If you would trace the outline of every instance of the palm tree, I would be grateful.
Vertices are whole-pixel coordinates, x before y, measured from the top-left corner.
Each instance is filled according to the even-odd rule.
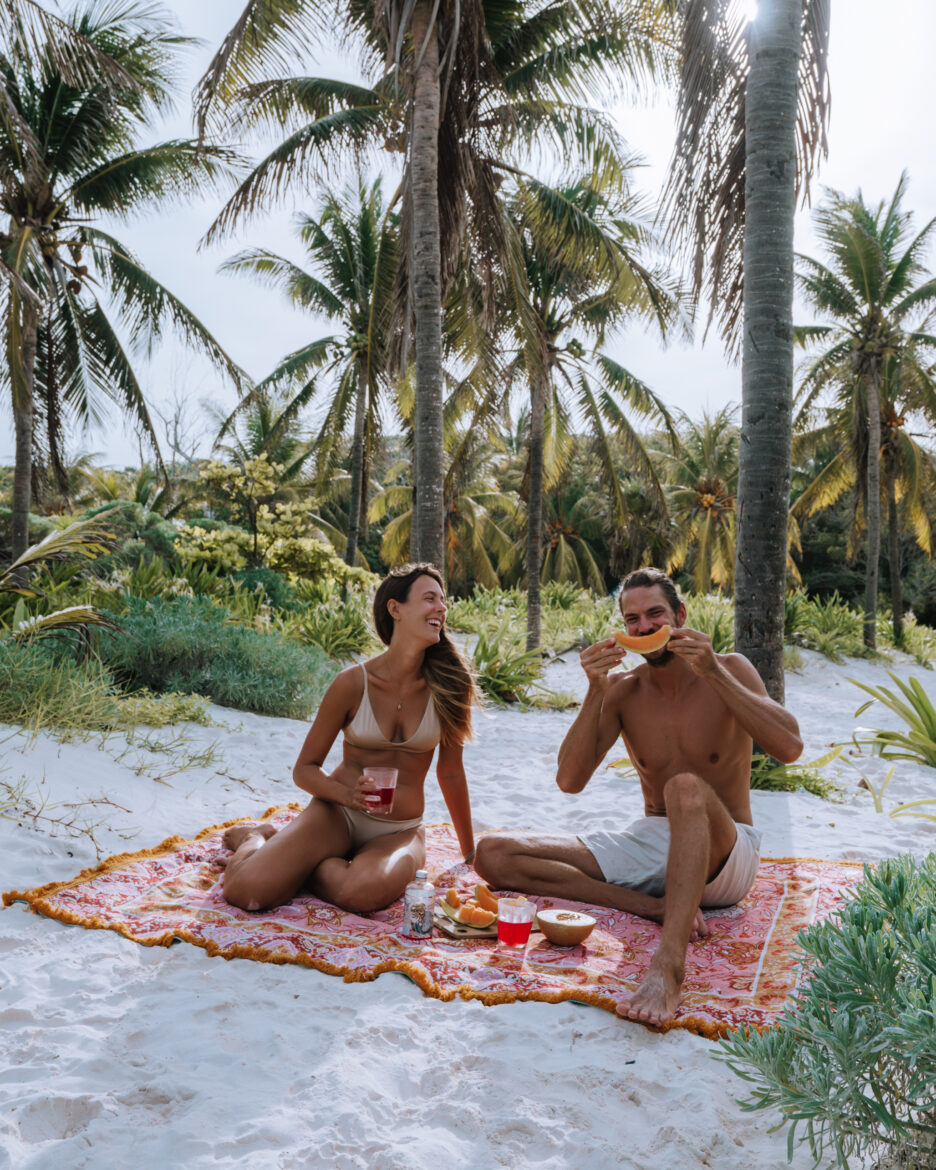
[[[13,509],[13,557],[27,547],[33,449],[40,441],[35,422],[43,421],[48,461],[62,484],[63,417],[84,424],[101,416],[105,399],[116,401],[131,415],[158,455],[158,445],[140,385],[122,344],[94,289],[105,290],[135,343],[146,347],[169,323],[240,386],[246,378],[192,313],[144,270],[138,259],[116,239],[92,225],[93,216],[105,213],[122,217],[164,198],[183,196],[231,174],[234,156],[228,151],[179,140],[137,149],[136,137],[152,114],[170,106],[173,61],[181,40],[159,11],[138,3],[122,7],[87,5],[70,18],[74,56],[71,82],[58,70],[62,43],[22,56],[19,33],[0,22],[0,66],[6,95],[0,106],[0,197],[10,220],[0,239],[7,277],[0,299],[7,358],[3,376],[12,393],[16,457]],[[104,56],[113,63],[108,74],[95,67]],[[44,31],[55,40],[58,24]]]
[[[830,0],[759,0],[756,17],[747,24],[741,5],[727,0],[688,0],[683,8],[683,63],[677,115],[677,140],[666,201],[675,223],[675,234],[693,255],[694,292],[707,294],[713,314],[719,312],[723,335],[734,353],[739,349],[738,329],[743,305],[742,356],[742,408],[735,587],[735,646],[752,660],[773,699],[784,701],[783,641],[792,429],[793,331],[793,225],[797,193],[804,193],[818,153],[824,149],[828,102],[826,69]]]
[[[869,208],[860,192],[850,200],[834,190],[816,214],[817,229],[829,255],[829,264],[800,255],[799,285],[808,303],[821,315],[835,322],[798,330],[800,341],[823,348],[809,358],[801,389],[801,414],[808,415],[824,392],[833,391],[837,401],[831,424],[841,437],[848,426],[848,449],[863,472],[859,486],[866,527],[866,567],[863,640],[870,649],[875,647],[879,560],[881,537],[881,466],[885,468],[885,493],[892,523],[891,579],[899,578],[898,535],[896,489],[901,472],[919,485],[920,469],[929,465],[903,432],[904,414],[917,411],[936,421],[936,390],[931,373],[936,342],[929,329],[936,306],[936,277],[924,276],[923,256],[936,226],[935,218],[914,234],[911,213],[901,209],[907,181],[903,175],[891,199]],[[832,482],[845,486],[849,473],[834,459],[800,507],[830,496]],[[909,495],[910,506],[921,498],[915,488]]]
[[[692,574],[694,592],[706,592],[713,583],[720,591],[733,583],[735,556],[735,505],[738,471],[738,449],[737,406],[725,406],[713,418],[705,412],[700,423],[695,423],[683,413],[677,425],[678,441],[674,448],[661,450],[659,456],[660,478],[664,481],[670,514],[675,534],[667,565],[667,572],[686,566]]]
[[[616,432],[633,469],[662,500],[662,493],[650,457],[622,408],[624,403],[641,415],[670,426],[669,412],[647,386],[606,355],[589,356],[577,333],[601,345],[610,327],[636,314],[656,322],[664,336],[676,313],[675,295],[664,278],[641,265],[636,252],[649,238],[634,217],[634,203],[617,184],[609,189],[591,175],[565,188],[553,188],[530,181],[519,184],[510,204],[510,213],[521,241],[529,300],[513,318],[513,332],[520,347],[508,369],[507,388],[521,381],[530,395],[529,454],[526,485],[528,523],[526,546],[527,584],[527,650],[538,649],[540,637],[540,572],[543,549],[543,480],[550,464],[557,474],[569,449],[569,398],[587,426],[602,466],[615,524],[624,524],[626,509],[608,432]]]
[[[481,429],[449,427],[446,435],[447,471],[445,483],[445,560],[442,566],[451,594],[468,596],[476,583],[492,590],[501,587],[504,575],[511,571],[516,557],[516,548],[509,523],[517,514],[519,502],[515,493],[503,490],[498,484],[491,468],[492,456],[491,437]],[[413,511],[413,488],[405,482],[406,463],[399,463],[389,470],[385,486],[372,500],[370,514],[372,520],[381,521],[391,517],[385,528],[381,546],[382,560],[392,566],[408,559]]]
[[[397,220],[384,205],[379,178],[368,188],[362,180],[342,196],[327,192],[320,217],[299,216],[299,235],[315,271],[308,272],[290,261],[263,249],[248,249],[222,264],[221,271],[252,275],[264,283],[282,289],[293,304],[341,322],[344,335],[319,338],[291,354],[256,388],[261,395],[266,387],[298,384],[300,388],[280,417],[284,422],[300,408],[312,401],[323,377],[338,383],[315,443],[317,487],[323,491],[335,473],[349,417],[353,417],[351,452],[349,518],[345,559],[350,566],[356,563],[361,519],[367,508],[368,465],[380,430],[380,399],[388,388],[387,369],[388,320],[397,263]]]
[[[489,328],[497,317],[493,296],[497,268],[507,265],[522,284],[522,265],[497,195],[502,180],[531,153],[547,145],[611,174],[621,149],[612,120],[590,106],[587,99],[616,92],[623,78],[638,87],[654,75],[664,54],[661,34],[671,26],[669,7],[652,0],[475,0],[467,4],[421,0],[357,0],[344,8],[340,33],[360,48],[373,80],[364,86],[317,78],[265,79],[269,68],[291,62],[335,20],[335,7],[316,3],[271,6],[267,0],[251,0],[200,83],[196,104],[202,129],[226,107],[242,126],[270,125],[289,134],[240,186],[209,234],[209,238],[272,200],[291,179],[306,175],[340,150],[378,144],[402,152],[400,272],[397,297],[403,364],[412,322],[416,383],[413,556],[442,563],[444,543],[442,307],[466,237],[472,240],[473,262],[480,272]]]

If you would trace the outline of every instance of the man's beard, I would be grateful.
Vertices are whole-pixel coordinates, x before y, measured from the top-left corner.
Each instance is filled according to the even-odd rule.
[[[651,668],[658,668],[664,666],[675,658],[674,652],[665,646],[656,657],[650,658],[648,657],[644,659]]]

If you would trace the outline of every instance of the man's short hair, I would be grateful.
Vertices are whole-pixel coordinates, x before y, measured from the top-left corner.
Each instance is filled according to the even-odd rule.
[[[622,580],[619,597],[627,590],[633,588],[659,586],[663,593],[675,616],[682,602],[677,589],[671,578],[663,570],[653,567],[648,567],[635,570],[626,575]]]

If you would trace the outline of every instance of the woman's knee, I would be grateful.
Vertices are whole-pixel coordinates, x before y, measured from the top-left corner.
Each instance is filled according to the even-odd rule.
[[[369,913],[384,909],[402,896],[406,885],[415,875],[417,868],[414,860],[412,867],[401,874],[396,866],[393,875],[381,873],[354,872],[353,862],[338,880],[329,883],[328,899],[340,908],[353,913]]]
[[[242,874],[232,873],[226,871],[222,879],[222,892],[225,899],[231,905],[243,910],[252,912],[266,910],[279,903],[274,900],[270,899],[266,891],[261,888],[256,881],[252,881]]]

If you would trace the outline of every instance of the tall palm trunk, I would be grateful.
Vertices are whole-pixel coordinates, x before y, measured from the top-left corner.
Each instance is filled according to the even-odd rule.
[[[441,247],[438,199],[438,139],[440,100],[438,34],[435,26],[429,27],[433,7],[429,0],[418,0],[412,18],[413,49],[418,67],[414,78],[412,143],[409,163],[411,170],[413,254],[412,280],[415,318],[416,390],[414,427],[415,463],[419,478],[414,484],[414,509],[411,547],[414,559],[431,562],[444,572],[443,451],[441,293]]]
[[[357,375],[358,384],[355,405],[355,414],[351,453],[349,516],[348,536],[344,561],[351,567],[355,564],[359,538],[363,500],[363,478],[365,413],[367,390],[367,372],[363,357],[359,357]]]
[[[903,605],[900,558],[900,534],[896,488],[896,472],[889,459],[885,467],[888,508],[888,552],[893,619],[893,632],[895,644],[899,645],[902,639],[903,627]]]
[[[13,403],[15,442],[15,459],[12,510],[12,557],[14,561],[25,552],[29,545],[29,515],[32,481],[34,372],[38,338],[38,315],[34,304],[24,304],[22,311],[22,378],[21,391],[18,393],[14,382]]]
[[[539,649],[541,622],[540,571],[542,556],[543,504],[543,477],[546,393],[548,374],[542,374],[533,385],[531,400],[527,543],[527,627],[526,650]]]
[[[792,305],[794,264],[793,235],[795,206],[795,136],[802,0],[761,0],[757,17],[750,23],[750,67],[745,100],[745,216],[743,258],[744,330],[742,364],[742,419],[739,459],[738,516],[735,583],[735,645],[755,666],[772,698],[782,703],[784,697],[783,644],[787,533],[791,470],[793,353]]]
[[[876,625],[881,533],[880,486],[880,459],[881,437],[880,399],[876,368],[872,366],[867,375],[868,445],[866,498],[867,558],[865,586],[863,640],[866,648],[873,650],[876,645]]]

